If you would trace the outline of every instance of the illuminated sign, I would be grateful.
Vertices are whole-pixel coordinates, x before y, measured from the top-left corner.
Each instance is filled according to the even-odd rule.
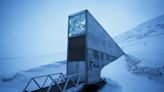
[[[86,29],[86,14],[84,13],[80,13],[80,14],[72,16],[70,16],[69,21],[69,34],[68,32],[69,37],[71,37],[81,35],[85,33]]]

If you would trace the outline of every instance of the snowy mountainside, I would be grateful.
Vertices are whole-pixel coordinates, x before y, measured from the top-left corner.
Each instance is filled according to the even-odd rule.
[[[117,43],[123,50],[126,54],[122,56],[122,57],[108,65],[104,67],[102,71],[101,76],[106,78],[108,82],[108,80],[110,80],[107,85],[114,90],[108,92],[163,92],[164,88],[164,59],[163,61],[164,53],[164,15],[162,15],[144,23],[136,27],[131,30],[119,35],[114,39]],[[104,91],[111,90],[106,87],[102,88],[101,92],[106,92]],[[118,88],[119,85],[119,90]]]
[[[140,59],[145,62],[142,62],[138,65],[142,66],[157,67],[164,66],[164,63],[162,58],[164,55],[164,21],[164,15],[163,15],[149,21],[142,24],[127,32],[120,35],[115,38],[116,41],[119,45],[125,52],[126,53],[136,57]]]
[[[121,44],[125,43],[123,44],[128,44],[128,42],[131,42],[135,40],[138,40],[146,38],[156,36],[154,37],[159,36],[164,34],[164,15],[162,15],[158,17],[153,19],[141,24],[130,30],[115,37],[116,42],[118,42],[118,44],[123,43]]]

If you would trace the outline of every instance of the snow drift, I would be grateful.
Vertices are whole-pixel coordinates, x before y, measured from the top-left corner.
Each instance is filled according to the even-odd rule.
[[[110,80],[107,85],[111,85],[109,86],[114,88],[112,89],[116,89],[118,90],[111,91],[112,92],[163,92],[164,88],[164,59],[163,61],[164,53],[163,43],[164,37],[164,15],[158,17],[144,23],[138,26],[133,29],[122,34],[116,37],[115,39],[118,44],[123,50],[126,54],[111,64],[107,65],[102,71],[102,75],[101,76],[107,78],[105,79]],[[105,87],[100,91],[111,90],[106,87]],[[118,85],[119,87],[119,91],[118,89]],[[115,84],[112,83],[115,82]]]

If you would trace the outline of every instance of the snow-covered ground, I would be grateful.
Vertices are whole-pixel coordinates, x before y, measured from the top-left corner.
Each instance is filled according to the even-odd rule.
[[[24,71],[17,73],[11,78],[7,78],[0,81],[0,92],[22,92],[25,87],[32,77],[35,77],[45,75],[56,73],[61,73],[65,74],[66,72],[66,61],[60,61],[56,62],[46,65],[34,68]],[[44,79],[40,78],[39,81],[44,81],[46,77],[42,78]],[[33,85],[32,83],[31,85]]]
[[[117,60],[106,66],[103,68],[101,76],[105,77],[108,82],[108,83],[105,87],[101,89],[101,92],[107,91],[110,92],[163,92],[164,90],[164,59],[163,61],[164,53],[164,15],[159,17],[158,17],[142,24],[131,30],[116,37],[115,41],[116,40],[118,44],[123,50],[126,54]]]
[[[148,76],[150,76],[146,74],[148,73],[142,72],[138,74],[133,74],[133,73],[129,71],[127,66],[128,62],[126,61],[127,57],[125,56],[123,56],[116,61],[106,66],[102,71],[102,76],[107,79],[107,84],[99,91],[102,92],[163,92],[164,88],[164,77],[159,75],[152,79],[147,77]],[[151,70],[150,73],[151,75]],[[152,76],[153,78],[153,75]]]
[[[33,56],[19,57],[4,58],[0,58],[0,80],[6,78],[12,78],[16,73],[27,70],[33,68],[40,66],[49,64],[55,62],[63,60],[67,59],[66,58],[66,52],[63,53],[63,52],[59,53],[58,53],[46,55]],[[4,70],[5,68],[5,72]]]
[[[123,50],[126,54],[121,57],[115,61],[106,66],[102,69],[101,76],[106,79],[107,83],[100,91],[101,92],[163,92],[164,88],[164,59],[163,61],[164,53],[164,47],[163,43],[164,37],[164,15],[144,23],[131,30],[124,33],[116,37],[115,39],[118,44]],[[57,62],[50,64],[30,69],[29,68],[25,71],[20,72],[15,74],[11,77],[0,76],[0,91],[3,92],[21,92],[31,77],[42,75],[49,74],[57,72],[61,72],[65,73],[66,71],[66,65],[65,61],[61,61],[63,62]],[[17,72],[25,68],[21,68],[15,71]]]

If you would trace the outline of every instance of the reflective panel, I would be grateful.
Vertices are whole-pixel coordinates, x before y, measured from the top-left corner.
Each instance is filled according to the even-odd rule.
[[[85,13],[80,13],[82,14],[75,15],[70,17],[69,20],[69,37],[71,37],[79,35],[84,34],[86,29],[86,22]]]

